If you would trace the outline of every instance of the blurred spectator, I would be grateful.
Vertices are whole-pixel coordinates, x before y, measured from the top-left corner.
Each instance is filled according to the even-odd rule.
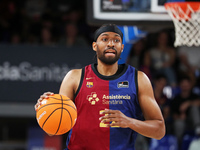
[[[90,40],[91,32],[91,27],[88,26],[85,21],[84,7],[82,7],[85,4],[83,1],[79,2],[76,0],[64,1],[66,0],[60,0],[56,2],[51,0],[50,1],[44,0],[24,0],[20,1],[6,0],[2,0],[0,3],[0,43],[8,43],[12,41],[15,44],[20,41],[20,43],[34,45],[39,43],[42,44],[42,39],[45,44],[47,44],[47,39],[50,34],[42,28],[47,28],[51,33],[52,38],[54,44],[57,44],[57,42],[62,45],[72,46],[75,45],[88,45],[86,40]],[[67,22],[72,22],[75,26],[66,27],[67,32],[59,32],[63,29],[63,24]],[[16,30],[20,34],[20,38],[19,36],[17,40]],[[81,6],[81,7],[77,6],[77,1]],[[41,34],[41,29],[42,30],[43,37]]]
[[[154,94],[156,101],[158,104],[161,110],[165,121],[167,133],[166,131],[166,135],[167,134],[171,133],[171,123],[172,119],[171,118],[170,103],[170,99],[168,99],[166,95],[164,93],[164,89],[167,85],[167,79],[165,75],[163,74],[158,74],[155,78],[154,76],[153,82],[153,86]]]
[[[180,64],[180,68],[179,68],[181,73],[183,72],[187,72],[193,80],[192,79],[193,84],[194,84],[196,80],[197,79],[195,78],[200,76],[200,58],[199,60],[200,52],[200,47],[191,46],[193,47],[181,46],[183,47],[179,47],[178,56],[179,56]]]
[[[195,93],[200,96],[200,76],[196,78],[195,77],[195,81],[196,81],[194,85],[194,93]]]
[[[176,85],[176,76],[175,72],[173,68],[175,61],[176,57],[176,53],[174,48],[170,46],[169,41],[169,36],[167,32],[165,31],[160,31],[158,34],[156,41],[156,46],[155,46],[151,49],[150,49],[149,53],[151,61],[152,71],[155,76],[157,73],[161,73],[166,75],[169,85],[175,87]]]
[[[151,64],[150,59],[148,53],[146,51],[146,46],[145,39],[141,39],[139,40],[135,43],[134,43],[129,55],[127,59],[127,63],[139,70],[143,71],[151,80],[150,62]]]
[[[189,150],[199,150],[200,146],[200,138],[194,140],[190,143]]]
[[[41,26],[44,27],[48,28],[49,29],[53,29],[54,26],[53,21],[54,19],[50,12],[45,12],[41,17]]]
[[[190,142],[188,150],[199,150],[200,146],[200,127],[198,127],[197,129],[196,127],[195,134],[196,134],[193,140]]]
[[[172,114],[174,121],[174,133],[177,137],[180,143],[181,141],[183,136],[185,132],[190,132],[190,131],[194,132],[195,128],[197,128],[200,124],[200,100],[199,96],[193,93],[193,87],[191,81],[191,79],[187,76],[183,76],[180,80],[179,84],[180,88],[180,94],[176,95],[172,101],[171,106]]]
[[[60,37],[60,30],[62,23],[60,19],[62,18],[58,17],[57,17],[51,14],[52,12],[47,11],[42,15],[41,20],[41,28],[46,28],[51,32],[53,41],[54,41],[56,45]]]
[[[39,40],[38,37],[33,34],[30,33],[27,37],[25,44],[32,45],[38,45],[39,44]]]
[[[69,12],[68,17],[68,21],[71,22],[75,23],[75,24],[79,23],[79,20],[80,22],[82,15],[81,17],[81,13],[80,10],[74,9],[73,9]]]
[[[143,55],[145,48],[145,44],[144,40],[139,40],[135,43],[134,43],[129,55],[127,62],[128,63],[132,66],[138,69],[140,68],[143,63]]]
[[[56,44],[54,43],[51,30],[49,28],[43,27],[41,31],[41,39],[40,43],[45,46],[52,46]]]
[[[45,10],[46,6],[46,2],[47,4],[46,0],[26,0],[25,5],[26,11],[28,16],[32,17],[41,16]]]
[[[0,3],[0,33],[1,31],[0,38],[1,42],[5,43],[9,42],[12,30],[12,26],[11,22],[15,14],[16,10],[15,3],[14,5],[13,1],[9,0],[1,0]]]
[[[138,134],[136,140],[135,145],[135,149],[138,150],[149,150],[149,139],[146,137],[140,134]]]
[[[87,42],[86,38],[80,35],[79,34],[78,28],[77,28],[76,24],[69,22],[71,23],[67,23],[64,28],[64,36],[60,39],[58,44],[60,45],[69,46],[67,47],[74,46],[88,46],[88,42]]]
[[[196,128],[195,132],[196,136],[191,142],[189,145],[189,150],[199,150],[200,146],[200,127]]]
[[[21,37],[19,33],[15,32],[11,35],[11,38],[10,43],[14,45],[21,44]]]
[[[58,1],[52,0],[48,0],[47,3],[47,5],[48,9],[52,10],[54,12],[60,12],[58,13],[62,12],[65,13],[70,10],[73,6],[80,7],[82,7],[85,2],[86,1],[74,0],[66,0],[68,1],[64,0],[56,0]]]

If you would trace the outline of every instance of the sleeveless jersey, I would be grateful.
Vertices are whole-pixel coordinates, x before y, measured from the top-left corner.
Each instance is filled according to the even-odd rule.
[[[142,113],[137,97],[137,70],[133,67],[127,64],[123,64],[123,68],[121,72],[115,75],[111,76],[104,76],[98,73],[97,68],[96,70],[94,64],[86,66],[82,71],[81,81],[75,96],[75,104],[77,108],[77,114],[78,112],[77,120],[75,125],[68,135],[67,146],[69,150],[134,150],[134,145],[137,133],[130,128],[110,127],[106,127],[105,124],[101,123],[99,119],[102,115],[99,113],[106,108],[114,110],[119,110],[127,116],[133,118],[141,120],[142,118]]]

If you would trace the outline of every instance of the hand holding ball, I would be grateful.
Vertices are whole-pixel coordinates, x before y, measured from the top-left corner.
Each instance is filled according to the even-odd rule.
[[[76,121],[77,117],[77,110],[75,105],[72,100],[71,101],[68,97],[58,94],[53,94],[55,95],[50,95],[47,99],[43,99],[41,102],[41,104],[38,108],[36,112],[36,115],[37,121],[40,127],[47,133],[53,135],[61,135],[69,131],[74,125]]]

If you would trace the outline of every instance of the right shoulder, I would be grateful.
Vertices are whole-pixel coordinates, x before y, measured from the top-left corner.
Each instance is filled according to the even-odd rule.
[[[72,99],[74,98],[74,95],[78,88],[81,78],[82,73],[82,69],[72,69],[74,70],[70,70],[66,75],[63,80],[60,88],[60,92],[59,93],[68,97]]]
[[[69,71],[66,75],[67,76],[76,76],[74,77],[81,75],[82,71],[82,69],[73,69]]]
[[[65,80],[70,81],[76,81],[81,78],[82,73],[82,69],[73,69],[69,71],[64,78],[64,82]]]

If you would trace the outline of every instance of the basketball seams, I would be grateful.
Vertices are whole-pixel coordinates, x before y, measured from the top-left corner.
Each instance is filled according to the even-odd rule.
[[[71,105],[67,104],[64,104],[72,108],[77,112],[77,109]]]
[[[72,128],[73,124],[73,122],[71,114],[66,108],[62,108],[67,111],[70,117],[71,121],[71,127],[69,128]]]
[[[71,124],[71,128],[70,126],[71,129],[74,123],[72,119],[71,113],[65,108],[61,107],[56,109],[46,118],[47,119],[43,122],[42,126],[42,130],[45,124],[48,120],[53,114],[54,113],[58,110],[61,109],[63,110],[61,111],[65,110],[68,114],[70,118],[71,122],[70,120]],[[58,126],[58,128],[55,134],[53,135],[56,135],[59,130],[61,122],[60,123]],[[62,120],[62,115],[61,118]]]
[[[53,113],[59,109],[62,109],[62,107],[58,108],[57,108],[50,113],[52,114],[49,114],[49,115],[43,123],[42,126],[42,129],[49,118],[50,118]]]
[[[76,116],[75,113],[77,113],[77,109],[75,105],[72,100],[68,99],[65,98],[67,97],[62,95],[58,94],[60,95],[55,95],[54,97],[49,97],[50,99],[48,100],[47,98],[47,102],[43,103],[40,107],[36,112],[37,120],[42,129],[46,132],[53,135],[58,135],[63,134],[63,131],[67,129],[72,128],[75,123]],[[40,119],[46,112],[44,114],[44,111],[47,111],[47,115],[39,122],[38,118]],[[56,121],[52,120],[53,117],[54,119],[55,117]],[[67,125],[64,124],[68,123],[67,124]],[[60,99],[59,97],[60,96]],[[61,109],[63,110],[60,110]]]
[[[54,97],[48,97],[51,98],[55,100],[61,100],[61,99]],[[72,99],[67,98],[69,99],[63,99],[63,101],[70,101]],[[60,94],[60,96],[61,96],[61,95]]]
[[[37,110],[37,112],[41,110],[41,109],[50,105],[58,104],[62,104],[60,103],[50,103],[52,104],[47,104],[41,107]],[[69,106],[75,110],[76,110],[76,108],[69,104],[62,103],[64,104],[62,105],[66,105]]]
[[[61,95],[60,96],[61,99],[60,99],[62,103],[61,104],[62,109],[61,112],[60,120],[57,131],[56,130],[55,136],[57,134],[60,128],[61,122],[62,122],[63,110],[63,99]]]

